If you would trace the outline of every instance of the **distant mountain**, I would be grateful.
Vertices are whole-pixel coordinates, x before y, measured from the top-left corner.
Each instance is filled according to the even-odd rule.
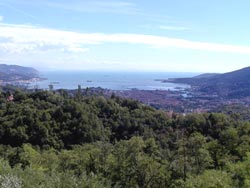
[[[250,96],[250,67],[247,67],[242,69],[222,74],[205,74],[201,75],[191,78],[181,78],[173,79],[169,82],[180,83],[182,83],[189,84],[198,91],[212,94],[216,94],[223,97],[235,98],[244,97]]]
[[[15,82],[24,81],[28,81],[36,79],[39,79],[39,73],[36,69],[28,67],[24,67],[16,65],[12,65],[0,64],[0,83],[3,82]]]

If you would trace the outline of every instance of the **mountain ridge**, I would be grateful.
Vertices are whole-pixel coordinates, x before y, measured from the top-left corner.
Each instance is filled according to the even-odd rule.
[[[250,67],[246,67],[241,69],[221,74],[205,74],[199,75],[195,77],[189,78],[179,78],[168,80],[165,82],[180,83],[192,85],[190,86],[197,91],[206,93],[215,94],[222,97],[236,98],[241,97],[245,97],[250,96]],[[208,75],[206,76],[201,76],[203,75]]]
[[[40,79],[39,72],[39,71],[31,67],[27,67],[16,65],[14,65],[0,64],[0,82],[5,82],[3,83],[10,82],[17,82],[28,81],[36,79]]]

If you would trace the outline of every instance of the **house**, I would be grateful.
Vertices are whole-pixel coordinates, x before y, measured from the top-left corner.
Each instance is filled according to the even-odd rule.
[[[12,94],[8,96],[7,99],[8,102],[14,101],[14,96]]]

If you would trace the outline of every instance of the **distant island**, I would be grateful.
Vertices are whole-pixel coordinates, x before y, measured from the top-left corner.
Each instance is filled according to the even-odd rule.
[[[36,81],[44,79],[40,77],[39,73],[40,72],[35,69],[30,67],[25,67],[16,65],[12,65],[0,64],[0,84],[4,84],[19,83],[24,83]]]

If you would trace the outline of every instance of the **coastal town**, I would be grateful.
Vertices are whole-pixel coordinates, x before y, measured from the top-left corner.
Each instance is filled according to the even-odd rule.
[[[97,96],[95,95],[108,97],[115,96],[135,100],[158,109],[160,109],[170,113],[172,112],[185,114],[192,113],[215,112],[219,111],[225,107],[232,107],[236,105],[241,108],[246,108],[250,106],[250,97],[236,98],[227,98],[223,97],[213,94],[212,95],[199,92],[196,91],[191,88],[183,90],[174,90],[176,91],[168,90],[141,90],[137,89],[125,90],[116,90],[104,89],[99,87],[97,88],[89,88],[81,89],[82,95]],[[77,90],[66,90],[73,95],[76,94]]]
[[[217,111],[221,106],[234,105],[241,105],[246,107],[250,107],[250,97],[248,97],[237,99],[231,99],[220,97],[216,95],[211,95],[202,93],[198,93],[185,91],[170,91],[158,90],[152,91],[138,90],[134,89],[134,90],[117,91],[113,92],[118,96],[125,98],[129,98],[140,101],[145,104],[149,105],[158,109],[162,109],[167,111],[171,111],[183,113],[191,113],[195,112],[197,113]]]
[[[200,92],[196,90],[191,87],[186,89],[168,90],[141,90],[137,89],[123,90],[115,90],[107,89],[99,87],[94,87],[80,88],[71,90],[67,89],[54,89],[52,83],[48,89],[52,92],[60,94],[61,92],[65,92],[72,96],[73,96],[80,92],[84,96],[101,96],[108,97],[115,96],[134,100],[138,101],[155,108],[163,110],[169,113],[173,113],[172,112],[185,114],[192,113],[215,112],[219,111],[222,107],[227,106],[231,106],[238,105],[245,108],[250,107],[250,98],[249,96],[238,98],[230,98],[224,97],[214,94]],[[8,91],[14,91],[15,87],[31,92],[42,90],[37,87],[32,88],[28,88],[22,85],[13,86],[7,85],[6,87]],[[8,97],[8,101],[14,101],[14,97],[13,93]]]

